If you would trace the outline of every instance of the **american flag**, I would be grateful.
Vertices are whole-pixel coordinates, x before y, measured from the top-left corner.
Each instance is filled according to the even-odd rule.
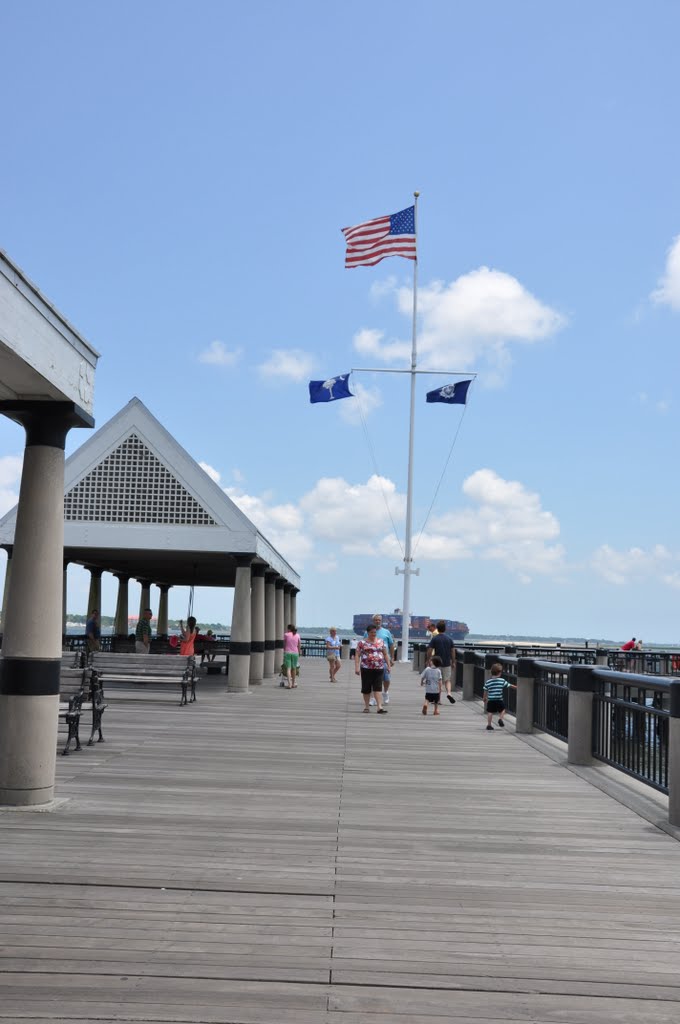
[[[374,266],[386,257],[395,255],[416,261],[415,208],[412,206],[394,214],[377,218],[355,226],[342,229],[347,245],[345,264],[346,268],[361,266]]]

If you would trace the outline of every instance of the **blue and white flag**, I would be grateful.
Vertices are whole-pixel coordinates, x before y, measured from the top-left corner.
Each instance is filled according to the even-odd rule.
[[[348,381],[350,373],[347,373],[324,380],[310,381],[309,385],[310,403],[329,402],[345,398],[354,397],[352,393],[349,389]]]
[[[466,400],[468,389],[472,381],[470,380],[459,381],[454,384],[449,384],[427,393],[426,398],[428,403],[439,402],[449,404],[466,404]]]

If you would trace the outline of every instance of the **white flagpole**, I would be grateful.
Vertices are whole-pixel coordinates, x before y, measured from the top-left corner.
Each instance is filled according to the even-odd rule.
[[[402,662],[408,662],[408,655],[410,628],[410,579],[412,574],[419,575],[419,570],[412,570],[412,510],[415,397],[417,354],[417,208],[419,194],[416,190],[414,194],[414,233],[416,241],[416,258],[414,262],[413,292],[412,347],[411,362],[409,442],[408,457],[407,491],[404,563],[404,582],[402,616]]]

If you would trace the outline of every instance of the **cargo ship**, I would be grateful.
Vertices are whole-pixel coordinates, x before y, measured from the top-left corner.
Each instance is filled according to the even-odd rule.
[[[409,637],[412,641],[423,640],[429,636],[429,627],[432,622],[437,622],[437,618],[433,619],[429,616],[422,616],[410,615]],[[402,639],[402,615],[398,612],[392,613],[381,613],[384,627],[390,630],[395,639]],[[463,641],[470,631],[466,623],[458,621],[445,619],[446,625],[446,633],[455,641],[459,642]],[[374,613],[360,613],[353,616],[353,626],[354,632],[361,635],[365,632],[367,624],[371,620]]]

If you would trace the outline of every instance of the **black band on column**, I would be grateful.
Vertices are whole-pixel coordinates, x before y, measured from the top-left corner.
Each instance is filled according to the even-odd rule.
[[[274,640],[265,640],[265,645],[264,647],[265,651],[272,651],[276,649],[276,644]]]
[[[251,653],[263,653],[265,649],[264,641],[251,641]]]
[[[45,660],[22,658],[4,658],[0,663],[0,694],[7,695],[30,696],[37,696],[54,695],[59,693],[61,660]]]
[[[230,656],[249,655],[251,651],[251,646],[250,642],[242,642],[230,641],[229,648],[229,652]]]
[[[283,640],[277,640],[275,643],[275,649],[283,649]]]

